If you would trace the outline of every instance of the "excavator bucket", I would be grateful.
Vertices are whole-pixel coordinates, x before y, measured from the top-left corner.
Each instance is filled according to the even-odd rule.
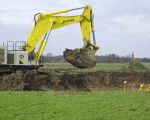
[[[95,54],[98,49],[96,48],[91,49],[90,47],[88,48],[81,48],[72,50],[70,49],[66,49],[64,52],[64,58],[70,63],[74,66],[80,68],[91,68],[96,66],[96,58]]]

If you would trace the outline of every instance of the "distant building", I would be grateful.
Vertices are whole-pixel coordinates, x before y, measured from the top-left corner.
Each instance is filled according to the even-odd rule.
[[[132,52],[132,60],[134,60],[134,52]]]
[[[132,61],[137,61],[137,60],[134,56],[134,52],[132,52]]]

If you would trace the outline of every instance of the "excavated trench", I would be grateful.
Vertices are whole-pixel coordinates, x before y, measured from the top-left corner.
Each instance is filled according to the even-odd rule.
[[[123,87],[123,83],[126,79],[127,83],[127,89],[132,90],[134,85],[134,87],[136,91],[139,87],[140,83],[150,83],[150,72],[140,72],[142,73],[136,72],[129,72],[131,73],[125,72],[104,72],[86,73],[74,75],[70,74],[57,75],[48,73],[43,73],[35,71],[28,71],[24,72],[20,71],[15,72],[17,73],[0,73],[0,89],[1,91],[8,90],[34,90],[49,90],[66,91],[70,90],[81,91],[86,91],[105,90],[121,90]]]

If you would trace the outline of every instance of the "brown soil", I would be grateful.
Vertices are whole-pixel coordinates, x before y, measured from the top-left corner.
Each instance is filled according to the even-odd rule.
[[[98,48],[91,49],[91,45],[90,47],[83,48],[71,50],[72,49],[66,49],[64,52],[64,58],[70,63],[74,66],[80,68],[91,68],[96,66],[96,58],[95,54],[98,49]]]
[[[139,88],[140,83],[150,83],[150,72],[143,72],[139,73],[131,72],[133,73],[121,72],[108,72],[110,73],[104,72],[87,73],[76,75],[71,75],[67,74],[61,75],[56,75],[44,73],[40,73],[35,71],[28,71],[24,72],[20,71],[15,72],[17,73],[0,73],[0,89],[1,91],[6,90],[59,90],[57,91],[64,90],[69,90],[84,91],[88,91],[103,90],[122,89],[123,87],[123,81],[128,81],[127,84],[127,88],[131,90],[133,87],[134,84],[135,89]]]

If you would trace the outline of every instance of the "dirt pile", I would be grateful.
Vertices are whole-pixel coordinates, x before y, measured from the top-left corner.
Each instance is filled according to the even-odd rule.
[[[72,49],[66,49],[64,52],[64,58],[70,63],[74,66],[80,68],[91,68],[96,66],[96,58],[95,54],[98,49],[99,48],[93,48],[93,49],[89,47],[87,48],[83,48],[71,50]]]
[[[0,78],[0,90],[37,90],[41,87],[45,86],[45,85],[49,83],[47,81],[49,76],[44,74],[45,75],[39,74],[35,71],[28,71],[24,72],[22,71],[18,71],[15,73],[1,73]]]
[[[24,72],[20,71],[15,72],[17,73],[1,73],[0,76],[0,88],[1,92],[3,90],[56,90],[60,91],[64,90],[87,91],[101,90],[122,89],[123,87],[123,81],[128,81],[127,85],[128,89],[132,89],[132,85],[134,84],[135,88],[138,89],[141,82],[142,83],[150,83],[150,72],[134,73],[136,72],[131,73],[127,72],[108,72],[110,73],[103,72],[87,73],[75,75],[70,74],[56,75],[54,74],[40,73],[36,71],[28,71]]]
[[[133,61],[131,62],[130,62],[126,65],[122,67],[121,71],[128,72],[141,72],[150,70],[138,61]]]

